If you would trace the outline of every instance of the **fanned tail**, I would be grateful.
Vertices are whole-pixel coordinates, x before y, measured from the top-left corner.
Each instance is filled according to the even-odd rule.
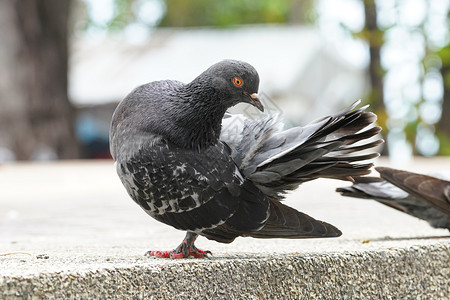
[[[382,129],[374,125],[377,116],[370,112],[365,112],[366,106],[355,109],[361,101],[357,101],[346,109],[334,115],[317,120],[303,127],[295,127],[281,132],[279,123],[272,117],[257,121],[247,120],[242,132],[241,142],[237,144],[235,154],[233,158],[246,177],[252,181],[267,195],[274,198],[281,199],[286,192],[297,188],[301,183],[321,177],[353,181],[353,178],[370,173],[369,169],[374,165],[369,161],[380,155],[373,149],[384,141],[376,136]]]

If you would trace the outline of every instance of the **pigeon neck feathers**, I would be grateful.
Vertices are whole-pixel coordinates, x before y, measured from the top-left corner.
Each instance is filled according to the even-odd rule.
[[[202,73],[191,82],[187,84],[171,80],[157,81],[142,85],[131,92],[118,106],[114,114],[111,126],[111,151],[114,158],[123,157],[131,157],[142,148],[149,147],[164,140],[181,148],[200,150],[218,143],[221,130],[221,121],[227,109],[240,102],[248,103],[263,111],[263,108],[257,96],[259,81],[259,77],[255,69],[247,63],[231,60],[225,60],[212,66]]]
[[[169,117],[171,118],[173,127],[164,129],[164,134],[167,134],[171,142],[183,148],[202,149],[217,143],[221,129],[221,121],[227,108],[224,96],[220,91],[212,87],[209,81],[205,81],[199,82],[200,77],[188,84],[183,85],[178,88],[176,97],[171,97],[171,103],[167,106]]]
[[[246,102],[259,108],[263,108],[257,97],[259,82],[259,77],[255,69],[247,63],[231,60],[225,60],[212,66],[202,73],[191,82],[187,84],[178,83],[174,85],[167,91],[169,95],[159,98],[159,103],[164,111],[163,113],[170,121],[170,126],[155,124],[159,127],[159,132],[173,143],[180,147],[194,149],[203,149],[217,143],[220,135],[222,118],[228,108],[240,102]]]

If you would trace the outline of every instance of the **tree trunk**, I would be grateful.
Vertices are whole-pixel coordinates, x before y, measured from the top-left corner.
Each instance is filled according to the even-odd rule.
[[[371,90],[369,98],[371,108],[378,116],[378,122],[381,127],[386,128],[385,123],[387,117],[385,112],[383,90],[384,86],[383,81],[384,72],[381,66],[380,51],[383,44],[383,32],[377,27],[377,13],[375,0],[364,0],[365,24],[365,28],[367,39],[369,46],[370,63],[369,66],[369,75],[371,86]],[[385,144],[382,152],[383,156],[387,154],[387,145],[386,132],[382,132],[385,139]]]
[[[288,16],[288,22],[291,24],[304,24],[308,23],[309,19],[308,18],[308,12],[313,10],[314,5],[311,0],[291,0],[290,3],[290,8]]]
[[[380,57],[380,51],[383,41],[382,34],[377,26],[377,14],[375,2],[374,0],[364,0],[365,16],[365,27],[367,31],[368,40],[369,46],[370,62],[369,67],[369,73],[372,90],[372,103],[373,109],[377,110],[384,107],[383,96],[383,71],[381,66]]]
[[[440,154],[443,155],[450,155],[450,79],[450,63],[447,59],[443,64],[441,70],[441,74],[444,81],[443,88],[444,91],[443,96],[442,111],[441,118],[437,124],[437,132],[441,135]],[[450,48],[447,52],[450,53]]]
[[[17,159],[21,160],[34,159],[74,158],[78,157],[79,150],[74,131],[74,110],[69,102],[67,92],[68,46],[68,17],[70,0],[9,0],[0,2],[0,35],[2,39],[0,46],[0,106],[0,149],[12,151]]]

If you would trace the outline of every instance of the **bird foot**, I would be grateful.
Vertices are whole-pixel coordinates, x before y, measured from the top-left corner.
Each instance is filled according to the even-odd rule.
[[[154,251],[150,250],[145,253],[145,256],[153,256],[159,258],[170,258],[170,254],[174,251],[157,251],[159,250]]]
[[[211,252],[207,250],[201,250],[195,247],[194,243],[198,235],[191,232],[187,232],[186,236],[182,243],[175,249],[170,251],[150,251],[146,252],[145,256],[152,256],[160,258],[167,258],[176,259],[187,258],[191,256],[195,258],[210,258]]]
[[[212,255],[211,251],[207,250],[206,251],[204,250],[197,249],[194,251],[191,250],[189,253],[189,256],[193,256],[195,258],[210,258],[211,254]]]
[[[210,258],[210,255],[212,255],[211,251],[207,250],[206,251],[195,248],[195,250],[191,249],[189,251],[186,255],[182,252],[177,252],[178,248],[170,251],[147,251],[145,255],[148,256],[153,256],[159,258],[165,258],[176,259],[187,258],[191,256],[195,258]]]
[[[147,251],[146,256],[152,256],[162,258],[170,258],[172,259],[187,258],[191,256],[195,258],[210,258],[210,255],[212,255],[211,251],[206,250],[206,251],[198,249],[195,247],[194,243],[197,238],[198,234],[191,232],[186,232],[186,236],[179,246],[171,251]]]

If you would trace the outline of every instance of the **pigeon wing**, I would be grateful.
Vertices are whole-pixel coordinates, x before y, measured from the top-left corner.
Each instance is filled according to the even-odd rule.
[[[233,149],[233,158],[245,177],[252,181],[267,195],[274,198],[281,199],[287,191],[297,188],[301,183],[321,177],[347,180],[351,180],[355,177],[368,174],[372,165],[369,161],[379,155],[372,149],[383,141],[375,137],[381,129],[373,125],[377,117],[372,113],[364,111],[367,106],[355,110],[359,100],[346,109],[334,115],[317,120],[303,127],[295,127],[283,131],[280,123],[273,116],[260,120],[246,120],[238,138],[232,141]],[[360,153],[365,150],[369,150],[369,153]],[[221,137],[227,136],[226,131]]]
[[[201,234],[208,238],[225,243],[229,243],[233,241],[235,237],[240,236],[258,238],[290,238],[295,239],[337,237],[342,234],[340,230],[331,224],[315,219],[290,207],[283,204],[277,199],[270,199],[269,215],[264,225],[259,230],[253,231],[241,231],[237,230],[227,222],[214,228],[205,230]]]
[[[256,232],[251,232],[246,235],[256,238],[291,238],[295,239],[300,238],[335,237],[339,236],[342,234],[340,230],[331,224],[321,221],[315,219],[286,205],[275,199],[273,199],[270,204],[270,216],[265,225],[262,229]]]
[[[436,228],[445,228],[450,229],[450,216],[438,210],[420,198],[414,196],[401,189],[389,182],[379,177],[361,177],[355,178],[355,182],[351,186],[338,188],[335,190],[345,196],[366,199],[371,199],[407,214],[426,221],[432,226]]]
[[[268,205],[261,193],[252,194],[253,190],[243,189],[245,181],[238,169],[231,159],[228,148],[221,143],[201,151],[183,149],[161,141],[151,147],[142,149],[125,163],[118,163],[117,168],[119,175],[129,194],[147,213],[156,219],[178,229],[196,232],[200,232],[206,228],[212,228],[227,221],[244,207],[251,206],[254,212],[246,216],[246,229],[254,230],[260,227],[262,222],[267,218],[267,209]]]
[[[395,209],[408,214],[418,217],[418,216],[412,212],[421,211],[429,208],[429,205],[413,197],[406,192],[387,181],[378,177],[360,177],[355,179],[353,185],[346,187],[340,187],[335,190],[344,196],[363,199],[369,199],[374,200]]]
[[[377,167],[376,169],[380,174],[380,176],[403,190],[427,203],[431,206],[449,216],[450,216],[450,198],[448,194],[450,187],[450,183],[449,181],[426,175],[383,167]]]

